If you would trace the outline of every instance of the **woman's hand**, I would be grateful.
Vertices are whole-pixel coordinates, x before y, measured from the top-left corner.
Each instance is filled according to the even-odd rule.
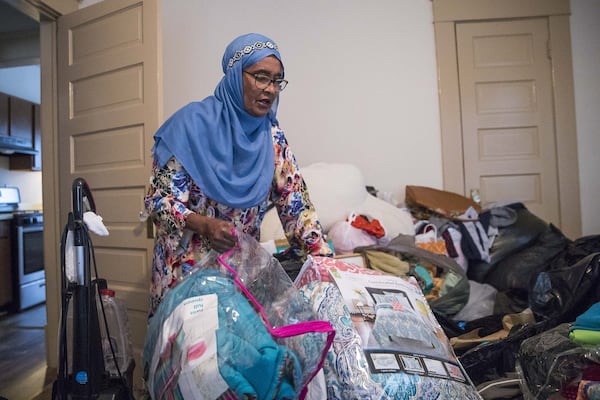
[[[193,230],[198,234],[204,238],[210,240],[213,249],[222,253],[234,247],[237,242],[237,238],[234,234],[234,225],[230,222],[210,217],[203,216],[196,214],[190,214],[186,220],[186,227]]]
[[[203,235],[210,240],[213,248],[217,251],[222,253],[234,247],[237,242],[237,237],[233,235],[234,227],[232,223],[217,219],[208,217],[205,218],[211,221],[207,223],[206,233]]]

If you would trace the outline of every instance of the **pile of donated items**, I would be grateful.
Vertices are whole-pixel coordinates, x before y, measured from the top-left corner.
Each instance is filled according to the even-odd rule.
[[[482,229],[477,214],[482,210],[468,199],[463,211],[466,223],[454,232],[434,217],[418,215],[414,209],[398,207],[369,193],[360,170],[351,164],[317,163],[302,169],[313,202],[336,257],[311,256],[304,262],[277,257],[285,246],[283,231],[274,210],[267,213],[261,231],[261,243],[239,232],[239,246],[224,254],[210,253],[183,282],[170,291],[150,322],[143,355],[145,381],[150,398],[221,399],[440,399],[470,399],[495,398],[481,387],[498,376],[474,376],[475,364],[466,369],[457,353],[481,344],[477,339],[464,346],[449,327],[460,321],[480,320],[493,312],[497,292],[494,286],[468,278],[468,269],[474,255],[484,262],[490,262],[494,232],[484,232],[488,242],[482,245],[460,246],[462,236],[476,243]],[[526,311],[509,314],[515,325],[529,320],[530,314]],[[539,366],[539,359],[529,354],[530,364],[524,363],[522,374]],[[501,222],[514,216],[505,209],[494,217]],[[514,391],[523,395],[523,384]],[[542,329],[529,332],[531,338]]]

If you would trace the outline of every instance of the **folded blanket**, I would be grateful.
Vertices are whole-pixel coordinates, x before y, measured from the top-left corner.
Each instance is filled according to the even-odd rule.
[[[569,338],[575,343],[581,345],[596,345],[600,344],[600,331],[581,329],[575,329],[570,331]]]
[[[600,303],[595,303],[586,311],[582,314],[577,317],[574,323],[571,328],[571,331],[580,329],[594,331],[600,331]]]

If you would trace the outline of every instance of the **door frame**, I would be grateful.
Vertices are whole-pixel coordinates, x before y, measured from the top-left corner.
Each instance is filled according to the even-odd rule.
[[[56,60],[57,50],[56,42],[57,32],[56,20],[62,15],[78,9],[78,0],[45,0],[39,1],[34,4],[26,0],[12,0],[11,5],[21,12],[35,20],[39,23],[40,101],[40,126],[42,133],[42,151],[43,167],[41,172],[42,176],[42,202],[46,210],[59,210],[59,197],[57,189],[59,176],[58,171],[57,138],[58,127],[57,92],[56,86],[57,78]],[[44,236],[43,243],[46,274],[46,311],[45,342],[47,367],[56,369],[58,365],[58,338],[56,334],[61,314],[61,292],[60,257],[59,250],[56,245],[57,239],[61,237],[61,226],[57,213],[47,212],[44,216]]]
[[[56,57],[57,53],[56,38],[56,19],[40,22],[40,61],[41,83],[41,109],[42,155],[43,164],[42,173],[42,184],[43,190],[42,199],[45,210],[59,210],[59,193],[55,188],[59,187],[57,132],[58,109]],[[56,244],[61,235],[61,226],[58,212],[45,212],[44,217],[44,257],[46,268],[46,312],[47,316],[46,333],[46,357],[48,368],[58,368],[58,347],[59,339],[57,334],[61,312],[61,295],[60,252]]]
[[[57,80],[56,59],[57,52],[56,39],[56,21],[60,16],[78,9],[79,0],[41,0],[34,3],[28,0],[9,0],[10,4],[20,12],[30,17],[39,23],[40,102],[40,126],[42,133],[42,202],[46,210],[58,210],[58,191],[53,188],[58,188],[58,158],[56,145],[58,136],[57,117],[57,95],[56,84]],[[61,225],[56,212],[46,212],[44,216],[44,236],[43,243],[46,274],[46,311],[45,342],[47,367],[56,369],[58,365],[58,338],[56,334],[61,314],[60,308],[61,300],[60,254],[56,245],[57,239],[61,237]]]
[[[549,40],[553,83],[552,87],[555,121],[555,136],[557,152],[557,166],[559,193],[560,229],[568,237],[575,238],[581,236],[581,211],[574,92],[570,31],[570,7],[569,0],[530,0],[525,3],[521,0],[503,0],[500,4],[495,0],[433,0],[433,13],[438,75],[442,152],[443,181],[444,189],[450,191],[466,195],[464,173],[458,65],[457,60],[456,23],[470,21],[503,20],[520,18],[543,17],[548,18]]]

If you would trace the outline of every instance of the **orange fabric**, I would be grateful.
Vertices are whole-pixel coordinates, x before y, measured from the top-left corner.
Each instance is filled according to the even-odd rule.
[[[381,238],[385,235],[385,231],[378,220],[376,219],[369,220],[362,215],[358,215],[351,223],[352,226],[365,231],[371,235],[377,238]]]
[[[432,242],[415,242],[415,245],[420,248],[427,250],[431,252],[443,255],[448,255],[446,246],[445,241],[440,239]]]

